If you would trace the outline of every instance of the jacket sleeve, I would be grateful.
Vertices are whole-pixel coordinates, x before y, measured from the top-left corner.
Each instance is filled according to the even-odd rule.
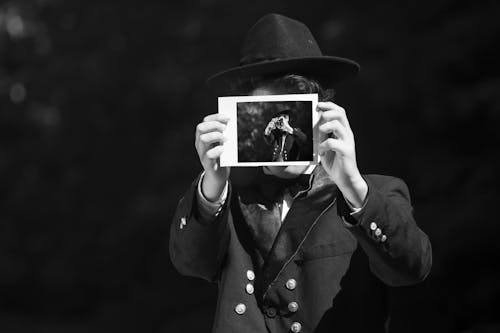
[[[197,201],[197,185],[200,177],[197,177],[185,194],[179,202],[171,224],[169,248],[170,256],[172,262],[175,267],[181,274],[190,276],[199,277],[212,282],[217,281],[226,253],[229,242],[230,233],[228,226],[228,209],[229,205],[231,188],[230,183],[228,189],[228,196],[225,203],[221,208],[221,211],[211,220],[207,221],[200,218]]]
[[[393,286],[410,285],[423,280],[429,274],[432,264],[432,250],[429,238],[417,225],[414,219],[408,188],[402,180],[397,178],[384,176],[369,176],[365,177],[368,186],[368,193],[366,203],[362,210],[356,213],[352,214],[344,198],[340,194],[339,206],[339,213],[345,221],[352,225],[349,229],[356,238],[361,246],[368,256],[372,272],[388,285]]]
[[[266,143],[266,144],[271,145],[274,143],[275,139],[274,130],[272,130],[268,135],[264,135],[264,139]]]
[[[307,136],[298,128],[293,128],[293,136],[295,136],[296,140],[297,141],[299,145],[305,144],[307,140]]]

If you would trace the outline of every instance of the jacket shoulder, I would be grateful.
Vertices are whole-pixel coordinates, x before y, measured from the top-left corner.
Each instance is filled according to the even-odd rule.
[[[394,191],[401,192],[405,194],[405,196],[409,196],[409,189],[407,185],[403,179],[396,177],[387,175],[373,174],[368,174],[366,175],[362,175],[367,182],[369,186],[372,186],[379,190],[383,192],[388,191]]]
[[[366,175],[362,175],[367,182],[369,188],[375,189],[379,192],[391,196],[399,196],[404,198],[408,201],[411,201],[410,191],[406,183],[400,178],[392,176],[375,174],[370,174]]]
[[[397,185],[406,186],[406,183],[400,178],[392,176],[387,175],[373,174],[365,174],[361,175],[367,180],[378,188],[382,188],[388,185]]]

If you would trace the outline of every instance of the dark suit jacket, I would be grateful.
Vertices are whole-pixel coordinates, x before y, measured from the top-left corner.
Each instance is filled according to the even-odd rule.
[[[352,216],[341,194],[320,166],[311,190],[295,199],[284,221],[269,255],[261,268],[256,265],[254,244],[241,213],[238,193],[230,187],[228,200],[215,220],[203,221],[197,216],[196,179],[179,203],[171,228],[170,249],[171,260],[180,273],[216,282],[219,288],[218,299],[213,331],[224,333],[288,332],[295,321],[301,324],[301,332],[385,332],[388,324],[387,286],[399,286],[412,284],[424,279],[431,267],[431,246],[427,236],[419,229],[414,220],[407,187],[401,179],[377,175],[364,176],[369,188],[366,205],[362,211]],[[382,243],[371,229],[373,221],[388,239]],[[237,314],[234,308],[240,303],[246,306],[245,314]],[[292,277],[298,284],[292,291],[285,286]],[[249,295],[244,288],[249,283],[255,284],[255,292]],[[290,302],[298,303],[298,311],[292,313],[288,307]],[[255,271],[255,281],[248,281],[247,270]],[[348,221],[355,225],[349,228],[344,221]]]
[[[301,130],[297,128],[293,128],[293,134],[286,134],[285,138],[285,142],[283,146],[283,161],[296,161],[300,159],[300,147],[307,141],[307,137]],[[278,160],[281,151],[282,143],[282,132],[278,130],[272,130],[268,136],[264,136],[266,143],[273,145],[272,161]]]

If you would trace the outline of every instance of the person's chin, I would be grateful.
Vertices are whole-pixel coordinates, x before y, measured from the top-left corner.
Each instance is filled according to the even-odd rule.
[[[302,174],[307,168],[309,166],[299,165],[292,165],[288,166],[264,166],[264,172],[273,175],[280,178],[288,179],[295,178]]]

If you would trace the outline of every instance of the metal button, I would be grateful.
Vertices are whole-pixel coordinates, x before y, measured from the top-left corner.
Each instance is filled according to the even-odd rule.
[[[298,311],[298,307],[299,307],[297,302],[290,302],[288,305],[288,310],[291,312],[296,312]]]
[[[290,290],[294,290],[296,287],[297,283],[295,279],[290,279],[286,281],[286,288]]]
[[[274,307],[270,307],[265,310],[267,316],[271,318],[275,317],[277,313],[277,311]]]
[[[373,221],[370,225],[370,229],[373,231],[375,231],[377,228],[377,224],[374,222]]]
[[[253,294],[254,292],[254,286],[252,284],[248,283],[245,288],[247,293],[249,294]]]
[[[386,235],[382,235],[380,240],[382,241],[380,242],[385,242],[387,240],[387,236]]]
[[[255,275],[253,271],[252,270],[248,270],[246,273],[247,277],[248,280],[253,281],[255,279]]]
[[[298,333],[300,332],[302,327],[300,323],[299,322],[296,322],[292,323],[292,324],[290,328],[293,333]]]
[[[380,228],[376,228],[375,232],[374,233],[378,238],[382,233],[381,229]]]
[[[242,303],[238,303],[240,304],[237,304],[235,308],[235,312],[240,315],[244,314],[246,310],[246,305]]]

